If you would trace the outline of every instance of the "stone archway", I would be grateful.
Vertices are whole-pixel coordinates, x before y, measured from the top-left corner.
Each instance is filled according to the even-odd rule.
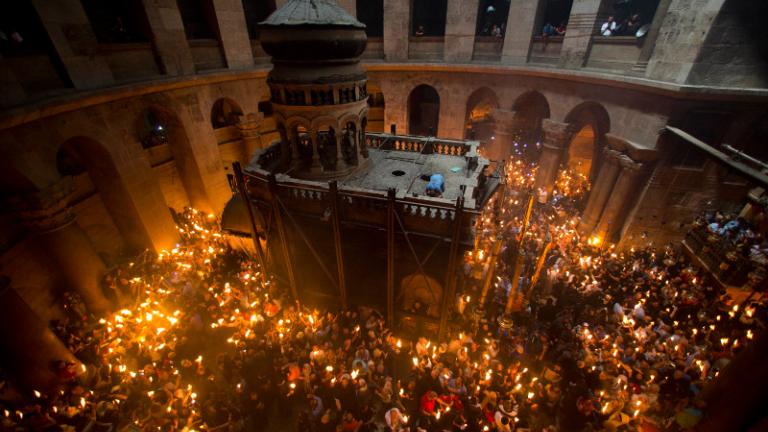
[[[401,306],[403,310],[410,310],[416,302],[420,303],[423,307],[422,313],[428,316],[435,317],[439,316],[440,307],[443,293],[443,288],[441,283],[435,279],[427,275],[415,273],[403,277],[400,283],[400,293],[402,297],[402,301]]]
[[[563,166],[584,174],[589,181],[594,181],[602,161],[602,150],[605,146],[606,139],[605,134],[610,131],[610,120],[607,112],[603,106],[595,102],[584,102],[571,110],[565,119],[572,134],[564,149]]]
[[[106,242],[104,238],[116,240],[109,232],[111,224],[119,232],[119,242],[124,244],[125,250],[121,252],[113,247],[108,250],[112,254],[123,252],[133,255],[151,246],[152,242],[144,227],[138,212],[110,153],[99,142],[87,137],[75,137],[63,142],[57,153],[57,169],[62,176],[72,176],[75,184],[75,199],[85,200],[88,195],[96,193],[98,202],[102,204],[112,224],[104,223],[95,228],[97,233],[90,233],[89,237],[96,236],[99,242],[94,240],[94,244]],[[94,217],[103,217],[96,214]],[[80,217],[81,221],[87,219]]]
[[[411,135],[435,136],[438,130],[440,110],[440,97],[436,89],[429,85],[423,84],[414,88],[408,96],[408,133]]]
[[[488,142],[495,139],[495,123],[491,113],[499,107],[498,96],[490,89],[486,87],[481,87],[473,92],[467,100],[466,112],[464,126],[464,135],[465,139],[473,139],[485,142]]]

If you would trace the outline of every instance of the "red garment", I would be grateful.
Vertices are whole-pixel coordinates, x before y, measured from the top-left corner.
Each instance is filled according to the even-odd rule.
[[[432,415],[435,411],[436,399],[430,400],[429,395],[429,391],[421,397],[420,405],[420,409],[425,412]]]

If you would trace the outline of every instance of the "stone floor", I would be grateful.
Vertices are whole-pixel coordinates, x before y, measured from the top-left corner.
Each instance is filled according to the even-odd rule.
[[[442,197],[454,201],[459,194],[461,185],[473,183],[475,179],[467,176],[467,164],[464,157],[435,154],[430,155],[404,151],[369,149],[369,161],[366,167],[360,171],[344,179],[340,183],[345,186],[385,191],[391,188],[406,192],[410,196],[426,196],[425,192],[429,176],[433,174],[440,174],[444,176],[446,189]]]

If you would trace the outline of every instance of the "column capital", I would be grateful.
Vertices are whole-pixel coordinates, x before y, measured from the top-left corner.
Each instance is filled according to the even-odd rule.
[[[240,132],[243,138],[259,138],[260,134],[259,130],[263,119],[263,114],[259,112],[254,113],[249,113],[244,116],[236,125]]]
[[[574,131],[572,124],[559,122],[548,119],[544,119],[542,122],[542,129],[544,137],[543,142],[543,146],[555,149],[563,149],[566,145],[566,141],[570,139]]]
[[[629,172],[635,174],[640,171],[643,166],[643,164],[635,161],[625,154],[621,154],[618,158],[619,163],[621,166],[624,172]]]
[[[40,190],[23,194],[13,195],[6,198],[6,203],[19,221],[29,230],[38,233],[44,233],[54,231],[67,225],[75,220],[75,215],[68,206],[69,199],[74,189],[72,176],[62,178],[54,184]]]

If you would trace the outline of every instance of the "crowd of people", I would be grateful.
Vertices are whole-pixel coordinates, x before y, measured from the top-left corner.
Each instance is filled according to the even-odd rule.
[[[579,236],[575,228],[588,186],[584,176],[563,172],[550,199],[534,205],[530,218],[525,218],[525,204],[533,194],[534,166],[520,159],[507,163],[507,185],[477,222],[477,249],[466,252],[463,286],[446,340],[438,341],[428,334],[409,341],[390,332],[380,312],[360,306],[349,310],[314,310],[298,304],[243,252],[231,249],[213,217],[189,209],[176,217],[181,241],[175,249],[119,267],[104,280],[120,309],[106,318],[90,316],[75,295],[68,298],[68,318],[51,323],[55,332],[85,366],[63,377],[63,387],[54,391],[33,391],[25,404],[2,402],[1,427],[11,430],[92,430],[231,431],[246,430],[349,431],[477,431],[688,430],[700,420],[706,407],[699,394],[755,336],[766,313],[759,301],[739,305],[707,281],[706,277],[671,247],[618,250]],[[495,282],[482,309],[473,304],[489,271]],[[520,295],[521,303],[505,322],[507,298]],[[524,258],[519,284],[511,281],[518,253]],[[503,244],[494,267],[490,267],[493,244],[500,238]]]
[[[614,15],[609,15],[604,23],[603,22],[600,28],[600,35],[605,36],[636,36],[643,23],[639,14],[635,13],[626,18],[617,20]]]

